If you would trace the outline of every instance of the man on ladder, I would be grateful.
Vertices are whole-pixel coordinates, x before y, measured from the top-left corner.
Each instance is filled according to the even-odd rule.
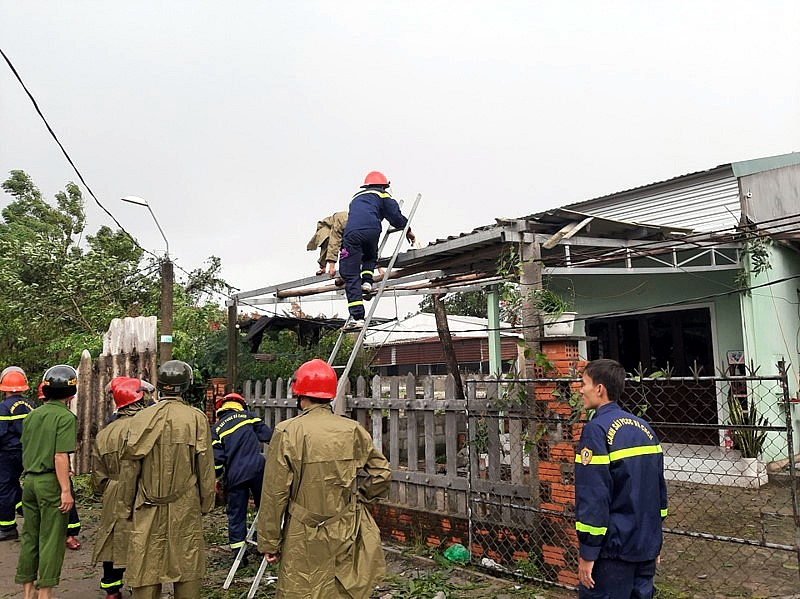
[[[398,204],[388,191],[390,182],[382,172],[372,171],[366,175],[361,191],[355,194],[350,202],[348,218],[344,233],[339,265],[341,275],[344,280],[350,318],[345,328],[356,330],[363,328],[365,313],[363,299],[370,299],[373,289],[373,274],[378,258],[378,246],[383,220],[388,220],[391,226],[401,230],[407,225],[407,219],[401,212]],[[414,243],[415,237],[410,228],[405,232],[409,243]]]

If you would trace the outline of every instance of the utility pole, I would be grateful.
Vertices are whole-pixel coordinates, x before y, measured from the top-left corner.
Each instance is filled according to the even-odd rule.
[[[161,291],[160,312],[161,324],[160,347],[160,363],[162,364],[172,359],[173,339],[173,291],[174,277],[173,264],[168,255],[165,255],[161,262],[160,272],[161,276]]]
[[[237,325],[238,307],[236,298],[228,301],[227,362],[227,373],[226,392],[234,392],[238,374],[238,353],[239,335]]]

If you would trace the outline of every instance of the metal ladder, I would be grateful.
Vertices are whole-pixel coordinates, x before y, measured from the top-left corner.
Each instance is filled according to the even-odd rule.
[[[390,234],[398,231],[402,231],[377,290],[372,298],[372,302],[369,310],[364,317],[364,325],[361,329],[343,371],[339,376],[338,380],[337,393],[334,406],[335,413],[340,415],[344,414],[343,397],[348,375],[363,344],[369,324],[372,318],[378,303],[385,289],[391,272],[401,248],[404,240],[421,199],[421,194],[417,194],[408,217],[406,225],[402,229],[388,229],[383,238],[378,254],[379,256]],[[341,330],[327,363],[332,366],[344,338],[348,332],[347,325],[352,320],[349,316],[347,321]]]
[[[363,344],[368,326],[371,320],[379,300],[384,292],[388,279],[408,230],[421,198],[421,194],[417,194],[408,217],[407,222],[403,229],[394,229],[390,227],[383,236],[378,252],[378,260],[390,234],[400,231],[402,232],[379,285],[378,290],[374,293],[369,311],[365,314],[364,325],[360,331],[344,369],[338,380],[337,393],[334,407],[337,414],[344,414],[344,393],[347,377]],[[222,588],[226,591],[230,586],[245,554],[248,545],[258,546],[255,536],[259,512],[257,511],[247,533],[245,541],[239,549]],[[268,566],[266,558],[262,559],[247,595],[247,599],[253,599],[259,587]],[[332,366],[341,346],[345,335],[355,330],[347,330],[347,324],[352,319],[348,318],[340,332],[327,363]],[[277,581],[277,576],[268,576],[266,584],[271,584]]]

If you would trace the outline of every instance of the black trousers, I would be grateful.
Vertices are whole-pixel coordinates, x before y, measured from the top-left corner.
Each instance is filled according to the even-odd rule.
[[[101,589],[108,594],[112,594],[122,589],[123,583],[124,568],[115,568],[113,562],[107,561],[102,562],[103,570],[103,575],[101,579]]]
[[[21,506],[22,489],[20,483],[20,478],[23,469],[21,452],[11,451],[2,451],[0,455],[0,530],[11,530],[16,528],[16,514],[17,506]]]
[[[234,551],[239,549],[246,539],[247,531],[247,509],[250,496],[253,497],[256,509],[259,507],[263,474],[263,468],[260,473],[242,484],[226,488],[227,500],[228,532],[230,547]]]

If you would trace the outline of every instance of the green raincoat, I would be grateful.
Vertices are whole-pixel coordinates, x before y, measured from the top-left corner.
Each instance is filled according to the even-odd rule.
[[[313,404],[298,416],[277,425],[268,449],[257,528],[259,552],[282,553],[275,599],[364,599],[369,597],[377,580],[386,572],[379,530],[366,504],[388,493],[391,470],[385,457],[375,448],[368,432],[355,421],[332,414],[329,404]],[[361,468],[368,474],[355,494],[356,475]]]
[[[113,562],[116,568],[125,568],[127,564],[128,545],[131,521],[131,509],[135,492],[137,469],[134,462],[120,459],[120,454],[128,431],[131,416],[144,408],[144,404],[138,402],[120,409],[118,417],[98,433],[93,446],[92,455],[92,484],[95,494],[103,496],[103,505],[92,557],[94,563],[105,561]]]
[[[348,219],[348,211],[341,211],[327,217],[317,222],[317,230],[310,240],[307,245],[307,250],[312,251],[319,247],[320,249],[320,255],[318,261],[320,268],[325,268],[327,262],[337,262],[339,258],[339,254],[341,246],[343,233]]]
[[[130,428],[122,454],[122,460],[135,460],[138,481],[134,503],[126,581],[131,587],[200,580],[205,572],[205,549],[201,517],[213,508],[215,495],[215,477],[209,425],[204,413],[186,404],[178,397],[168,397],[141,411],[130,420]]]

